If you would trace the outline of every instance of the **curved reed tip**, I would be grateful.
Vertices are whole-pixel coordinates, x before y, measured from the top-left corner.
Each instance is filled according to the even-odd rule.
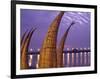
[[[34,32],[36,29],[38,28],[34,28]]]
[[[37,28],[35,27],[36,28],[32,27],[32,29],[30,29],[35,31]]]
[[[74,25],[75,23],[75,21],[72,21],[71,25]]]

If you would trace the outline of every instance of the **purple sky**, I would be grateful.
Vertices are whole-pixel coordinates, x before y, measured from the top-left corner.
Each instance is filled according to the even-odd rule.
[[[90,13],[88,12],[72,12],[66,11],[63,17],[62,18],[62,22],[61,20],[60,27],[58,33],[57,44],[58,44],[62,36],[66,30],[69,26],[72,21],[75,21],[76,23],[76,24],[72,26],[69,32],[68,37],[65,44],[65,48],[86,48],[90,47]],[[31,48],[35,50],[37,50],[39,47],[40,49],[43,42],[43,40],[47,32],[48,28],[56,16],[58,15],[59,11],[52,11],[42,10],[26,9],[21,9],[21,38],[23,34],[27,29],[30,30],[33,26],[33,28],[37,28],[37,29],[34,33],[31,40],[29,48]]]

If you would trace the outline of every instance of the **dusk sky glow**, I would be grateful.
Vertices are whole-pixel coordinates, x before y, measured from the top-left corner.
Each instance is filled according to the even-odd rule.
[[[67,13],[67,10],[64,14],[64,16],[62,18],[58,32],[57,40],[57,44],[59,44],[59,40],[60,41],[62,36],[73,20],[74,21],[76,22],[75,25],[72,26],[69,32],[68,37],[65,44],[65,49],[68,48],[90,48],[90,21],[91,17],[89,16],[91,16],[90,12],[81,12],[75,11],[77,12],[68,11]],[[21,17],[20,16],[21,20],[21,38],[23,34],[27,29],[29,31],[32,27],[35,28],[37,28],[35,32],[34,32],[32,37],[31,40],[29,48],[35,49],[36,50],[40,48],[41,48],[43,41],[48,30],[48,28],[56,16],[58,15],[59,11],[55,11],[43,10],[25,9],[21,9],[20,13]]]

